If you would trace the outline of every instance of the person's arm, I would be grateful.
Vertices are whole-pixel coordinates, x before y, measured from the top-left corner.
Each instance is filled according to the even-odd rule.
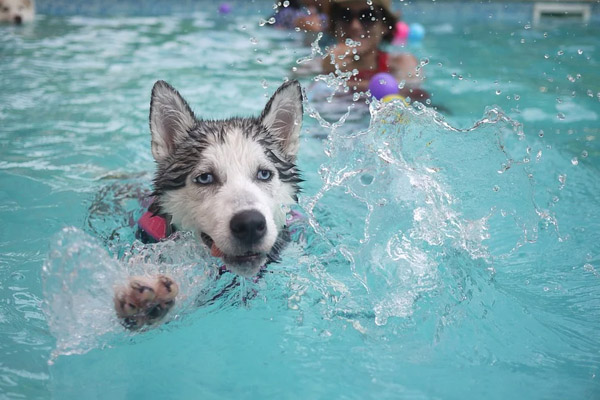
[[[395,54],[391,55],[388,61],[389,71],[399,82],[404,81],[406,86],[413,88],[419,87],[421,83],[425,78],[423,69],[419,67],[419,63],[415,56],[409,53],[403,53],[401,54]]]

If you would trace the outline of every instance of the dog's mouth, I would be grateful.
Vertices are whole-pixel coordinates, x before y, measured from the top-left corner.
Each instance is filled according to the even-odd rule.
[[[220,258],[228,265],[247,267],[253,267],[262,266],[266,259],[266,253],[248,251],[242,254],[234,255],[225,254],[222,250],[218,248],[214,241],[210,236],[203,232],[201,234],[201,238],[203,242],[210,250],[211,256]]]

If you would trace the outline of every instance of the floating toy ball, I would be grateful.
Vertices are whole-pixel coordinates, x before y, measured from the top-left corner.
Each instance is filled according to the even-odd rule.
[[[395,32],[393,42],[397,44],[398,43],[404,43],[409,36],[410,27],[404,22],[400,21],[396,23],[395,28]]]
[[[228,3],[222,3],[221,5],[220,3],[218,10],[220,14],[229,14],[232,10],[232,6]]]
[[[370,81],[369,85],[369,89],[371,93],[376,99],[380,100],[384,97],[391,94],[397,94],[399,90],[398,89],[398,83],[392,74],[382,72],[374,75]]]
[[[423,39],[425,35],[425,29],[421,24],[417,23],[412,23],[409,28],[408,39],[412,41],[419,41]]]

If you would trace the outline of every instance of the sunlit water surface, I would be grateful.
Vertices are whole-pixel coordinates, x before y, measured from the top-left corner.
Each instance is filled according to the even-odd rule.
[[[271,10],[266,1],[221,17],[212,9],[174,16],[82,17],[40,16],[34,24],[21,27],[1,26],[0,171],[0,395],[9,398],[386,398],[598,398],[600,357],[600,216],[598,28],[567,24],[533,28],[526,23],[429,23],[425,42],[408,46],[420,59],[429,77],[425,85],[438,109],[371,103],[336,94],[331,103],[317,91],[307,58],[318,58],[298,33],[275,31],[259,21]],[[278,85],[303,72],[300,78],[308,94],[299,162],[305,180],[299,208],[308,217],[295,228],[295,241],[257,282],[214,273],[218,263],[191,234],[181,234],[171,241],[146,246],[135,241],[132,223],[143,211],[138,199],[148,192],[154,166],[149,147],[148,117],[150,88],[162,78],[183,92],[198,116],[214,118],[258,113]],[[179,280],[182,294],[167,323],[146,333],[129,333],[120,326],[112,311],[112,287],[131,274],[165,272]]]

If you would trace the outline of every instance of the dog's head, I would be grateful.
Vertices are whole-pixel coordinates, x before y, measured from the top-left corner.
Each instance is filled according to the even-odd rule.
[[[34,19],[35,7],[33,0],[0,0],[0,21],[18,24],[31,21]]]
[[[276,91],[258,118],[234,118],[218,121],[197,119],[182,96],[166,82],[158,81],[153,87],[150,115],[150,126],[152,137],[152,154],[157,163],[157,170],[154,181],[155,197],[161,212],[171,217],[174,225],[180,229],[194,231],[210,248],[213,255],[221,258],[231,271],[244,276],[254,276],[271,256],[277,252],[286,220],[286,207],[297,200],[298,184],[300,180],[295,163],[303,112],[301,88],[297,81],[286,82]]]

